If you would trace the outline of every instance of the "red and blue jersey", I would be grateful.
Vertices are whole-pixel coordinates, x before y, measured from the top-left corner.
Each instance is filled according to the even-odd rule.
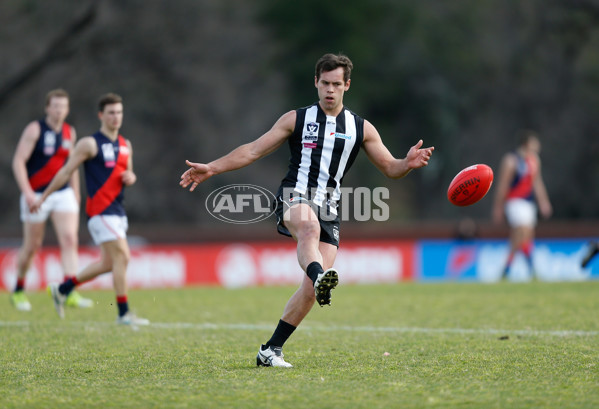
[[[534,201],[533,184],[538,171],[539,165],[536,156],[530,155],[524,157],[516,153],[517,161],[516,171],[507,196],[508,199],[519,198],[531,201]]]
[[[44,119],[38,121],[40,128],[40,135],[26,164],[29,182],[32,188],[36,192],[43,192],[57,173],[64,165],[68,158],[72,144],[71,133],[71,126],[64,122],[60,132],[56,132],[48,126]],[[66,184],[58,190],[64,189],[67,185]]]
[[[121,176],[123,172],[127,170],[130,154],[125,138],[120,135],[113,141],[99,131],[92,135],[98,145],[98,154],[93,158],[84,162],[85,178],[88,197],[86,203],[86,213],[89,218],[98,215],[115,215],[122,216],[126,215],[123,205],[124,187]]]

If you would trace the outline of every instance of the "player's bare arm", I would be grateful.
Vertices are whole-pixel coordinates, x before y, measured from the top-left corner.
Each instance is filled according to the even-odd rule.
[[[184,189],[191,185],[189,190],[193,191],[198,185],[214,175],[238,169],[247,166],[278,149],[288,138],[292,133],[295,127],[296,111],[290,111],[280,117],[270,130],[254,141],[240,146],[221,158],[207,164],[195,163],[186,160],[189,169],[182,174],[180,184]]]
[[[18,185],[25,198],[27,205],[29,206],[35,202],[36,198],[35,193],[29,182],[26,164],[30,157],[40,136],[41,131],[39,123],[36,120],[27,125],[23,131],[18,143],[14,156],[13,155],[12,167],[15,178]]]
[[[396,160],[383,143],[381,138],[375,127],[365,119],[364,124],[364,138],[363,147],[365,152],[372,163],[386,176],[390,178],[397,179],[401,178],[407,175],[411,170],[427,166],[435,147],[422,148],[423,141],[419,140],[417,144],[411,147],[405,158]]]
[[[97,155],[98,149],[97,145],[93,137],[84,137],[76,144],[75,148],[64,166],[59,170],[45,190],[40,198],[32,205],[30,207],[30,212],[37,212],[47,197],[53,192],[68,182],[71,176],[84,161]]]
[[[539,158],[537,158],[539,169],[533,182],[533,189],[537,203],[539,207],[539,211],[542,217],[547,218],[551,216],[553,211],[552,207],[542,176],[540,169],[541,169],[541,162]]]
[[[500,167],[499,177],[495,191],[495,198],[493,208],[493,221],[498,224],[504,222],[504,204],[508,193],[510,182],[513,179],[517,164],[517,158],[512,154],[506,154],[502,160]]]
[[[133,171],[133,151],[131,142],[128,140],[126,140],[127,146],[129,150],[129,154],[127,170],[126,170],[121,174],[121,178],[125,186],[131,186],[136,182],[137,178],[136,174]]]
[[[69,183],[70,186],[73,190],[78,203],[81,203],[81,196],[79,171],[80,170],[76,169],[71,176]],[[77,137],[75,128],[71,126],[71,137],[72,145],[70,149],[70,155],[73,151],[77,141]]]

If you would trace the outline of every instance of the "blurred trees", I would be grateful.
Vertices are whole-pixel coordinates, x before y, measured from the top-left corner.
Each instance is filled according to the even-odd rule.
[[[73,0],[4,0],[0,6],[0,141],[5,148],[0,153],[0,199],[2,203],[1,226],[18,226],[18,191],[9,165],[19,136],[27,122],[43,115],[43,97],[50,88],[63,87],[72,94],[71,120],[80,136],[93,133],[98,125],[95,112],[98,96],[111,90],[125,97],[124,135],[132,140],[138,183],[126,193],[131,223],[205,224],[213,221],[202,206],[205,196],[216,187],[231,183],[254,183],[274,190],[286,171],[287,147],[243,171],[219,176],[194,193],[185,192],[177,185],[185,160],[208,161],[262,134],[283,112],[312,103],[318,98],[313,87],[314,63],[325,52],[344,52],[352,58],[355,67],[345,105],[375,124],[392,153],[400,158],[420,138],[437,148],[430,166],[399,181],[387,181],[362,155],[344,182],[349,186],[390,186],[393,220],[458,218],[464,215],[488,218],[491,198],[465,210],[450,206],[445,197],[446,186],[458,170],[473,163],[486,163],[496,169],[503,153],[515,146],[514,134],[519,127],[534,128],[542,135],[544,175],[558,218],[599,218],[599,194],[594,177],[599,174],[599,141],[596,135],[596,113],[599,107],[599,3],[590,0],[458,1],[422,0],[417,2],[388,0],[329,2],[306,0],[302,2],[178,0],[171,2],[131,0],[98,0],[85,2]],[[61,38],[70,26],[78,28],[68,38]],[[23,75],[40,61],[38,69]]]
[[[403,2],[380,0],[365,4],[357,0],[345,1],[343,8],[336,3],[308,0],[294,5],[271,1],[265,15],[277,34],[281,59],[302,61],[301,70],[308,64],[307,59],[327,51],[344,52],[351,56],[355,64],[352,86],[345,103],[375,124],[393,153],[400,156],[420,137],[437,148],[430,166],[411,175],[397,186],[408,186],[407,215],[420,217],[457,216],[465,210],[448,207],[442,191],[456,172],[467,165],[483,162],[497,169],[502,154],[515,146],[514,134],[520,127],[539,130],[543,140],[544,175],[555,205],[556,217],[598,217],[599,193],[593,180],[598,174],[599,143],[596,136],[599,75],[599,2],[583,1],[501,1],[481,2],[473,0]],[[295,89],[291,94],[306,97],[301,77],[300,67],[292,70]],[[468,214],[488,215],[489,199],[467,210]],[[361,172],[359,176],[370,177],[371,173]]]

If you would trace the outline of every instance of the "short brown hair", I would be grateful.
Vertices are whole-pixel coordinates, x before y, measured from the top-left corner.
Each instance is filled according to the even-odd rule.
[[[353,64],[349,58],[345,55],[341,54],[336,54],[328,53],[324,55],[317,61],[315,69],[315,74],[318,81],[322,72],[327,72],[332,71],[339,67],[342,67],[344,71],[344,81],[347,82],[351,76],[351,72],[353,68]]]
[[[69,94],[64,89],[58,88],[60,89],[55,89],[50,91],[46,94],[45,103],[45,107],[49,106],[52,99],[53,98],[65,98],[69,99]]]
[[[530,141],[535,139],[539,141],[539,137],[538,133],[533,130],[529,129],[522,129],[518,131],[517,130],[517,134],[519,146],[523,146],[527,145]]]
[[[103,112],[106,105],[109,105],[123,102],[122,97],[117,94],[113,93],[107,93],[102,96],[99,100],[98,107],[100,112]]]

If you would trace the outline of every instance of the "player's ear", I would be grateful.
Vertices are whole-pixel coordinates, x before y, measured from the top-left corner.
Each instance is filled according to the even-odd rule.
[[[345,85],[345,91],[349,90],[350,87],[351,79],[348,79]]]
[[[314,84],[317,89],[318,87],[318,79],[316,75],[314,78]]]

